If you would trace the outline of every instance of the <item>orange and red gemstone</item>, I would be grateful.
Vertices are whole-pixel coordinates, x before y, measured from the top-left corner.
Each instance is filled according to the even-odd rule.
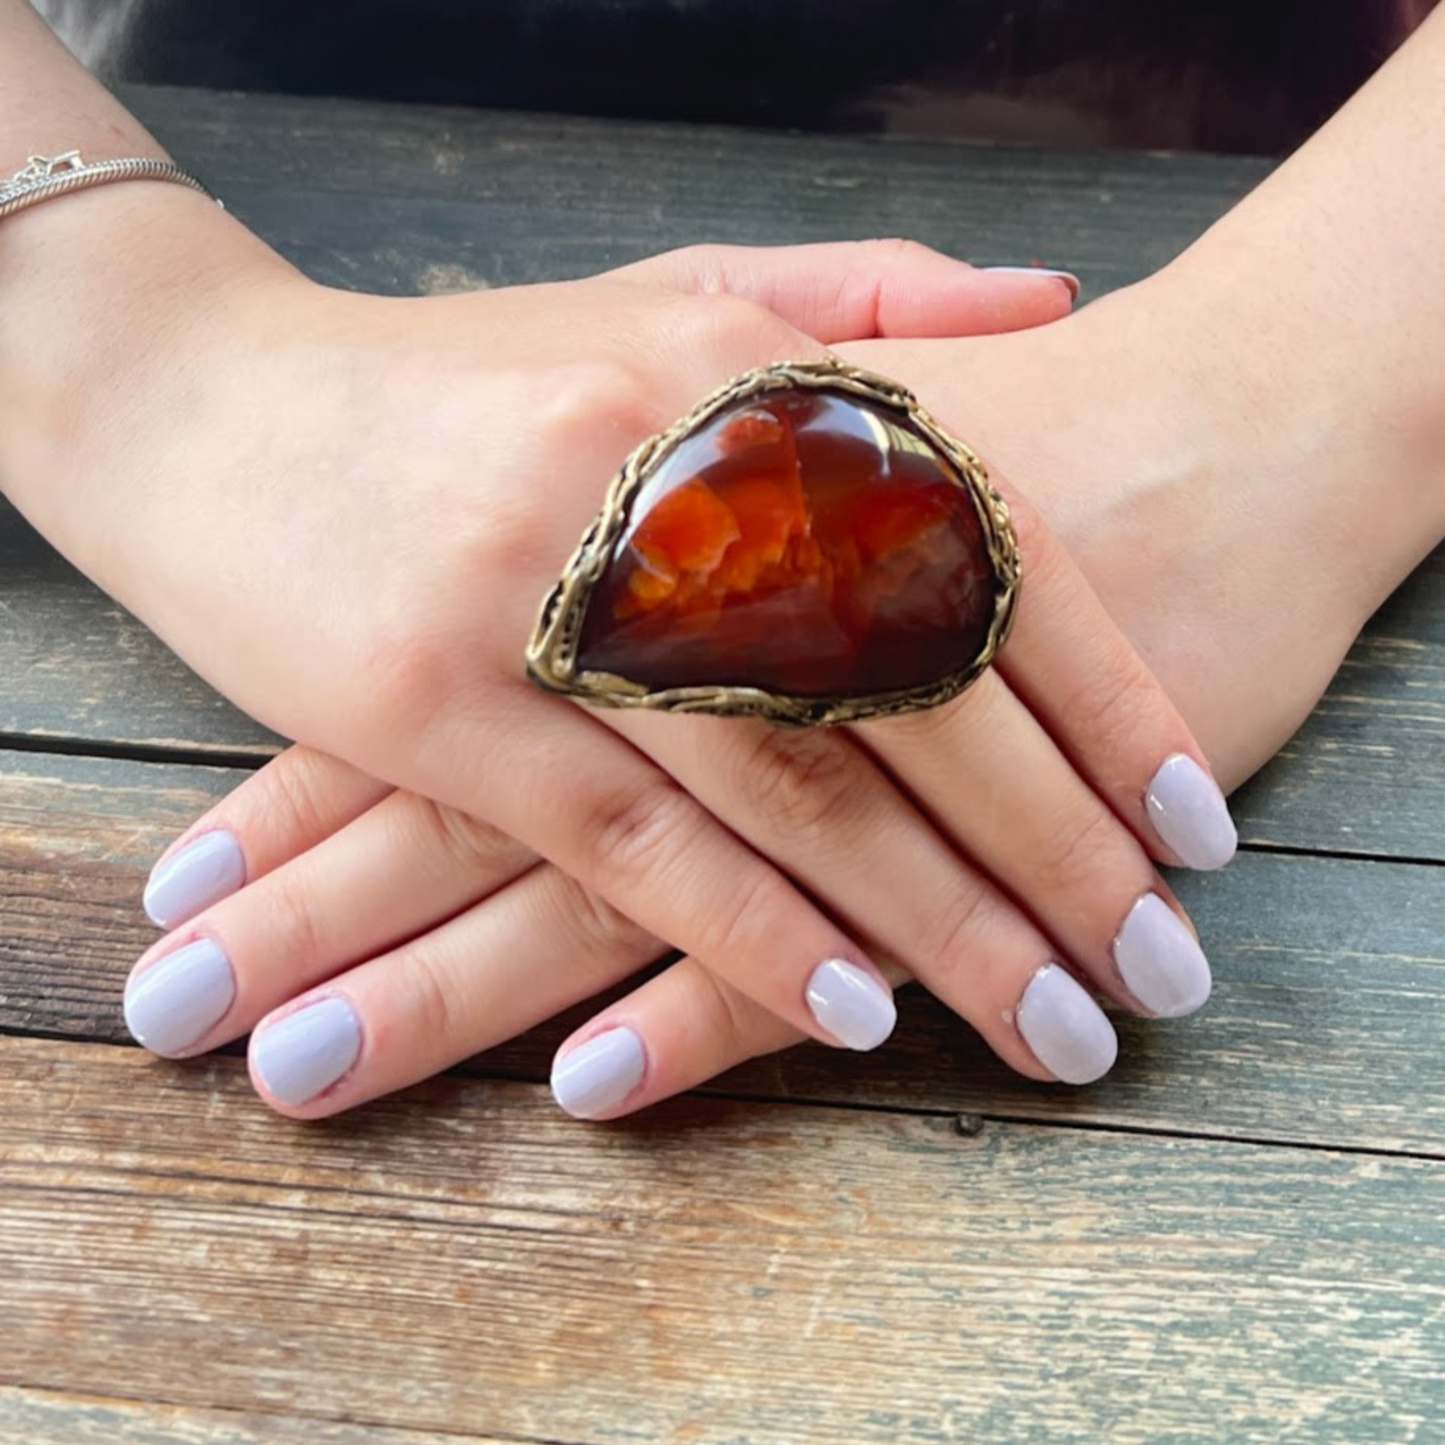
[[[674,448],[639,486],[605,568],[587,601],[575,662],[580,670],[612,673],[655,691],[688,686],[752,687],[801,698],[857,697],[925,686],[965,667],[984,651],[994,617],[999,584],[977,509],[953,465],[905,412],[839,390],[791,385],[744,397],[725,406]]]

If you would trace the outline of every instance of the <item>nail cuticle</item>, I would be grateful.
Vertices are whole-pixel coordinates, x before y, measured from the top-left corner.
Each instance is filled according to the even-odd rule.
[[[128,980],[122,1003],[127,1028],[139,1044],[161,1055],[175,1057],[195,1050],[198,1044],[222,1022],[236,998],[236,978],[227,954],[214,939],[199,935],[155,959]]]
[[[592,1119],[616,1110],[642,1086],[647,1074],[647,1051],[641,1036],[629,1027],[617,1025],[601,1031],[558,1056],[554,1062],[550,1081],[554,1099],[564,1111],[576,1118]]]
[[[1196,1012],[1208,1000],[1213,985],[1209,963],[1193,932],[1160,895],[1151,892],[1138,899],[1124,920],[1111,948],[1115,964],[1126,987],[1154,1018],[1180,1018]]]
[[[810,975],[805,990],[805,998],[809,1011],[820,1026],[844,1047],[857,1051],[871,1051],[886,1041],[896,1025],[896,1007],[891,990],[882,985],[865,969],[844,959],[834,958],[823,961]]]
[[[347,998],[334,994],[308,999],[304,1004],[269,1022],[253,1035],[250,1048],[252,1068],[266,1091],[279,1102],[292,1108],[311,1102],[345,1082],[361,1060],[364,1039],[360,1017]]]
[[[169,929],[179,926],[208,907],[239,890],[246,882],[246,868],[243,850],[234,835],[222,828],[202,833],[163,858],[152,870],[144,889],[143,906],[147,915],[156,926]]]
[[[1081,284],[1077,276],[1066,270],[1036,266],[999,265],[982,268],[992,274],[1012,274],[1051,278],[1063,281],[1070,292],[1072,300],[1076,300],[1080,294]]]
[[[1118,1041],[1111,1023],[1086,990],[1061,965],[1049,961],[1031,976],[1014,1013],[1019,1034],[1039,1062],[1062,1082],[1078,1085],[1095,1082],[1106,1074],[1117,1059]]]
[[[1214,870],[1227,865],[1237,850],[1237,834],[1224,795],[1208,772],[1187,754],[1177,753],[1166,759],[1151,779],[1145,793],[1145,808],[1155,833],[1184,866],[1199,870]]]

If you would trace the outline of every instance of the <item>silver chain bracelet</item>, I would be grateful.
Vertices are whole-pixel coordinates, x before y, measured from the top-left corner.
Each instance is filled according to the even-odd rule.
[[[23,168],[7,180],[0,180],[0,220],[28,207],[56,196],[115,181],[139,179],[173,182],[197,191],[222,205],[200,181],[171,162],[150,158],[126,158],[86,163],[77,149],[51,157],[31,156]]]

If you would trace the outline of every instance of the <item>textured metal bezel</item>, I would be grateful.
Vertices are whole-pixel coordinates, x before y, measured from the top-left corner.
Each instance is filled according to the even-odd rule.
[[[526,655],[528,674],[540,687],[594,705],[757,717],[784,726],[817,726],[852,722],[933,707],[957,697],[990,664],[1007,637],[1014,616],[1021,579],[1021,558],[1007,505],[988,480],[986,469],[973,451],[941,427],[908,390],[889,379],[833,360],[778,363],[749,371],[728,382],[667,429],[647,439],[630,454],[609,487],[604,504],[542,606]],[[832,697],[800,697],[752,687],[728,685],[680,687],[654,691],[626,677],[576,667],[582,623],[592,592],[608,564],[613,545],[627,524],[632,500],[651,475],[682,442],[732,402],[786,387],[802,387],[850,394],[904,415],[956,470],[956,483],[967,493],[976,509],[994,571],[995,607],[984,645],[977,655],[933,683],[881,693]]]

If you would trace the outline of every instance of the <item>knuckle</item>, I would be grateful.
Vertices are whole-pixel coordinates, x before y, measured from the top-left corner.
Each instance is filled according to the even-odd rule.
[[[1117,866],[1120,825],[1101,805],[1089,809],[1082,819],[1051,834],[1053,842],[1036,865],[1035,876],[1037,888],[1044,897],[1107,896],[1112,890],[1110,883],[1121,871]]]
[[[1091,755],[1122,760],[1130,750],[1130,743],[1141,722],[1141,706],[1152,691],[1149,677],[1139,660],[1126,653],[1116,652],[1089,669],[1086,676],[1062,698],[1062,715],[1068,719],[1070,733],[1076,737],[1088,739]]]
[[[418,798],[411,821],[420,837],[436,846],[443,867],[473,871],[479,867],[489,870],[506,860],[509,855],[521,847],[499,829],[469,814],[429,799]],[[416,849],[413,841],[412,853],[416,856],[426,856],[427,849]]]
[[[727,255],[723,247],[715,243],[697,243],[674,250],[670,256],[690,279],[694,294],[711,295],[727,292],[731,285],[726,263]]]
[[[997,909],[997,897],[980,881],[976,880],[969,886],[956,890],[934,920],[928,934],[926,948],[927,956],[935,960],[938,968],[951,977],[966,973],[980,955],[980,942],[989,932],[989,924]]]
[[[793,343],[794,332],[773,312],[757,302],[722,289],[676,296],[662,303],[666,313],[663,319],[664,329],[693,354],[733,358],[743,354],[764,358],[780,349],[789,350]],[[725,278],[718,284],[726,286]]]
[[[401,602],[395,607],[378,607],[364,633],[353,675],[365,680],[368,702],[355,723],[370,735],[385,739],[415,733],[422,721],[437,716],[467,681],[459,671],[458,649],[446,643],[443,626],[435,619],[418,613],[416,603]]]
[[[407,958],[404,976],[406,993],[406,1004],[398,1011],[406,1020],[407,1031],[414,1037],[426,1041],[427,1048],[437,1057],[452,1051],[462,1025],[462,1013],[450,978],[440,960],[423,948],[417,948]]]
[[[697,965],[692,969],[691,988],[694,1020],[702,1038],[706,1039],[711,1059],[730,1062],[740,1062],[765,1051],[766,1044],[758,1038],[757,1006],[704,967]]]
[[[589,472],[604,480],[642,439],[660,430],[671,418],[665,400],[641,357],[625,346],[616,346],[606,354],[538,367],[526,380],[517,402],[528,417],[530,432],[541,440],[546,460],[570,472]],[[500,568],[502,576],[518,576],[541,568],[554,571],[559,537],[557,518],[553,508],[539,506],[533,487],[498,487],[489,494],[485,527],[478,564]]]
[[[894,236],[875,238],[861,244],[882,259],[889,259],[907,262],[917,260],[935,254],[930,248],[911,238]]]
[[[759,957],[759,939],[787,938],[792,934],[787,922],[795,909],[796,900],[790,885],[771,867],[762,864],[746,871],[730,895],[714,894],[710,901],[716,904],[706,918],[699,920],[700,951],[712,958],[739,961],[745,966]]]
[[[775,826],[792,836],[812,836],[844,827],[855,811],[858,794],[858,756],[843,740],[822,732],[787,733],[771,728],[760,734],[755,747],[747,752],[740,767],[741,778],[750,795]]]
[[[333,960],[315,907],[316,889],[292,880],[284,869],[266,880],[264,919],[267,941],[268,967],[287,980],[303,980],[326,968]],[[242,963],[233,956],[232,961],[238,973],[242,972]]]
[[[594,967],[610,976],[610,966],[620,960],[629,962],[642,957],[649,951],[658,952],[662,947],[645,928],[635,922],[600,894],[568,878],[562,901],[566,925],[581,950],[581,957]]]
[[[658,870],[685,849],[696,829],[695,806],[679,785],[662,775],[645,785],[622,793],[603,792],[589,800],[579,821],[580,833],[600,875],[615,885],[628,890],[654,887]]]
[[[259,830],[267,837],[316,837],[324,834],[331,813],[326,800],[332,796],[339,775],[354,771],[347,765],[304,745],[293,745],[262,769],[255,779],[259,794],[256,800]]]

